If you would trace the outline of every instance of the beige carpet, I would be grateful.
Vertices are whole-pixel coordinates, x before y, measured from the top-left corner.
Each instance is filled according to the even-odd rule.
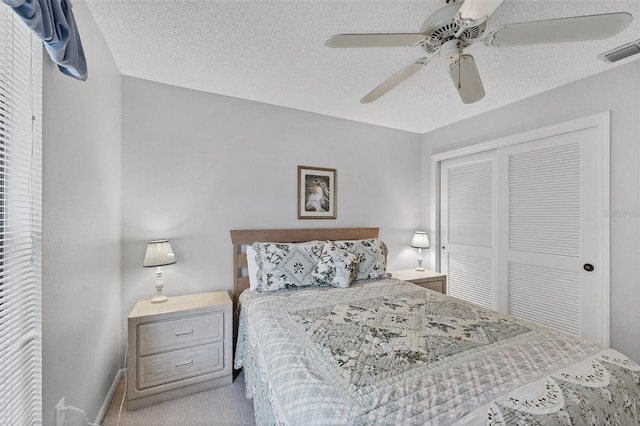
[[[243,425],[251,426],[255,425],[253,405],[251,400],[246,399],[243,373],[240,373],[234,380],[232,384],[218,388],[131,411],[122,410],[120,425],[127,426],[164,425],[168,426],[179,425],[189,426],[204,425],[218,426],[229,425]],[[118,419],[118,414],[124,391],[124,381],[122,379],[110,404],[102,424],[104,426],[116,426]]]

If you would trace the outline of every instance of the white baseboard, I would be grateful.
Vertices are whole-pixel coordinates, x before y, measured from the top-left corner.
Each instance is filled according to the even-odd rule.
[[[121,379],[126,374],[126,369],[123,368],[118,371],[115,376],[111,386],[107,395],[98,413],[94,423],[101,424],[108,409],[112,399],[117,390],[119,383]]]

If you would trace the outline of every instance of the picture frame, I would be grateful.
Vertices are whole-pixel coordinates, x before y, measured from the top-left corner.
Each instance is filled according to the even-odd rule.
[[[336,169],[305,166],[298,166],[298,179],[297,183],[298,191],[298,219],[336,219],[337,215]]]

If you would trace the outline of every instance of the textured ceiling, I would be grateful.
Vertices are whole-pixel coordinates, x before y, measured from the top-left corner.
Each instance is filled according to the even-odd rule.
[[[426,17],[446,4],[444,0],[340,1],[263,1],[149,0],[85,0],[109,47],[122,74],[173,85],[419,133],[426,132],[637,59],[638,55],[610,65],[596,59],[597,55],[620,45],[640,38],[640,0],[505,0],[489,19],[487,28],[502,24],[626,10],[634,16],[632,25],[615,37],[603,41],[502,48],[490,48],[477,43],[464,51],[474,56],[487,94],[483,100],[466,106],[459,99],[444,63],[435,59],[421,71],[374,103],[364,105],[359,102],[363,96],[393,74],[426,54],[420,47],[392,48],[329,49],[322,44],[330,35],[341,33],[418,32]]]

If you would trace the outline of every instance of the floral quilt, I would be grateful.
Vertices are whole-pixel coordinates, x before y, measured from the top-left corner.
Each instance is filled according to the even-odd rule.
[[[442,424],[503,425],[640,424],[640,366],[614,350],[591,343],[578,337],[559,333],[523,320],[493,311],[395,279],[361,281],[348,288],[314,287],[261,294],[245,292],[240,296],[241,312],[235,363],[236,368],[244,367],[248,398],[253,398],[258,424],[323,425],[401,424],[406,425]]]

